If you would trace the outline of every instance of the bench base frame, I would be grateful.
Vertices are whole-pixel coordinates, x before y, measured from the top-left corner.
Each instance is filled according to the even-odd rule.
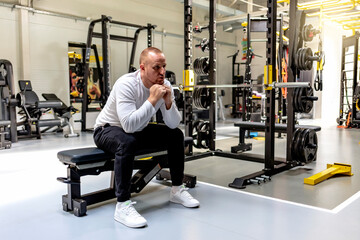
[[[72,165],[68,165],[67,170],[67,178],[58,178],[59,181],[68,184],[67,189],[67,194],[62,196],[62,202],[63,210],[67,212],[69,211],[73,211],[74,215],[78,217],[85,216],[87,211],[87,206],[108,200],[115,198],[114,175],[114,164],[113,160],[105,160],[104,165],[82,169],[81,166]],[[167,166],[167,155],[161,155],[159,156],[155,156],[150,160],[134,160],[134,169],[140,169],[132,176],[131,183],[131,192],[134,193],[134,192],[139,193],[156,175],[158,180],[166,179],[167,180],[171,179],[169,172],[162,169]],[[110,183],[110,187],[105,189],[81,195],[81,177],[89,175],[97,175],[106,171],[112,171]],[[188,175],[184,175],[184,182],[187,187],[193,188],[196,184],[196,176]]]

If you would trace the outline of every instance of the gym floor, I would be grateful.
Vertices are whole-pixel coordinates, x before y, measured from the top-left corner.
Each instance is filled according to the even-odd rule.
[[[66,193],[66,185],[56,181],[56,177],[66,177],[66,166],[59,162],[56,155],[58,151],[73,148],[93,146],[92,133],[83,133],[77,138],[64,138],[60,133],[43,135],[42,140],[23,140],[13,144],[11,149],[1,151],[0,186],[1,191],[0,204],[0,239],[121,239],[125,236],[127,240],[134,239],[255,239],[259,240],[268,239],[359,239],[360,233],[360,161],[360,129],[338,129],[335,125],[331,126],[308,120],[299,124],[321,125],[322,129],[318,134],[319,145],[317,161],[283,172],[272,177],[272,181],[256,185],[250,185],[241,190],[226,187],[236,177],[240,177],[263,169],[263,164],[218,157],[209,157],[186,163],[186,172],[197,176],[198,182],[195,188],[188,191],[202,203],[199,209],[188,209],[176,204],[169,203],[169,184],[164,184],[154,179],[141,193],[133,195],[137,210],[148,220],[148,226],[140,229],[131,229],[113,220],[113,216],[116,203],[115,199],[89,207],[86,216],[79,218],[68,212],[63,212],[61,204],[61,195]],[[303,179],[326,169],[326,164],[343,163],[352,165],[353,176],[337,176],[313,186],[303,184]],[[226,151],[238,143],[238,128],[234,128],[231,121],[217,124],[217,135],[216,148]],[[98,176],[83,177],[83,193],[92,192],[109,186],[110,174],[104,173]],[[285,138],[276,138],[274,154],[278,157],[285,157]],[[246,142],[253,142],[252,153],[264,154],[264,142],[260,140],[246,139]]]

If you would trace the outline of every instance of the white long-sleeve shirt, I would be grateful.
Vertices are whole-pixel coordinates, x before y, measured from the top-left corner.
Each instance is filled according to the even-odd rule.
[[[166,110],[164,99],[160,99],[155,106],[155,107],[147,100],[150,95],[150,90],[144,86],[140,75],[140,69],[138,71],[126,74],[119,78],[114,85],[107,102],[97,118],[94,128],[105,125],[107,123],[113,126],[118,126],[124,129],[125,132],[130,133],[140,131],[146,127],[152,117],[160,109],[162,113],[164,122],[169,128],[176,128],[179,124],[181,119],[181,115],[178,110],[175,103],[173,90],[169,81],[165,80],[164,84],[170,86],[172,93],[172,105],[170,109]]]

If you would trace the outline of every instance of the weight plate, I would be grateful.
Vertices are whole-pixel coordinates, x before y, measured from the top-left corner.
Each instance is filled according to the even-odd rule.
[[[196,98],[197,88],[195,88],[192,93],[193,103],[193,104],[196,108]]]
[[[313,40],[314,34],[312,33],[313,27],[310,23],[309,25],[306,25],[304,26],[302,34],[303,38],[304,41],[309,42]]]
[[[312,161],[316,159],[317,147],[317,136],[315,131],[314,130],[306,129],[302,135],[301,142],[301,148],[299,152],[301,157],[301,161],[305,163],[311,162]]]
[[[199,88],[198,88],[196,92],[196,105],[198,109],[201,109],[201,107],[202,109],[200,100],[201,94],[201,90],[203,89]]]
[[[196,105],[198,109],[201,109],[200,96],[201,92],[201,88],[198,88],[196,92]]]
[[[299,88],[299,91],[297,97],[297,102],[299,110],[299,112],[303,113],[304,111],[302,103],[302,96],[305,94],[306,90],[305,88]]]
[[[203,121],[199,124],[198,129],[198,143],[201,149],[202,148],[206,149],[209,147],[210,133],[210,125],[209,121]]]
[[[301,128],[297,128],[299,129],[296,129],[293,135],[292,143],[291,148],[292,161],[293,160],[297,160],[298,158],[296,148],[296,140],[299,134],[300,132],[301,134]]]
[[[306,48],[305,53],[305,60],[306,58],[305,64],[305,68],[306,70],[310,70],[312,69],[313,61],[309,59],[309,57],[313,57],[313,53],[311,49],[312,48]]]
[[[210,89],[206,88],[203,88],[201,92],[201,96],[200,101],[201,99],[201,104],[202,108],[207,109],[210,105]]]
[[[197,148],[201,148],[200,147],[198,139],[198,127],[201,121],[202,120],[197,120],[193,122],[192,130],[193,146]]]
[[[294,112],[299,112],[299,108],[298,104],[297,95],[299,91],[299,88],[295,88],[293,96],[293,102]]]
[[[306,93],[305,100],[302,101],[302,105],[305,113],[309,113],[312,110],[313,106],[313,100],[309,99],[306,98],[311,97],[315,96],[314,95],[313,90],[310,86],[309,88],[306,88]]]
[[[193,98],[194,106],[197,108],[199,108],[198,100],[199,100],[198,94],[199,92],[199,88],[195,88],[193,94]]]
[[[297,148],[297,152],[298,160],[303,163],[307,162],[306,161],[306,159],[304,151],[306,144],[306,142],[304,140],[308,134],[308,132],[311,130],[307,129],[303,129],[298,139]]]
[[[300,56],[301,48],[299,48],[296,53],[295,58],[295,65],[299,70],[300,67],[299,62]]]
[[[294,142],[292,144],[294,145],[292,153],[294,156],[294,160],[295,160],[299,161],[298,148],[298,146],[300,142],[300,137],[303,130],[303,128],[299,128],[295,131],[297,131],[297,133],[294,139]]]
[[[205,88],[201,88],[200,91],[199,102],[200,106],[202,109],[206,109],[206,90]]]
[[[302,48],[301,55],[301,70],[306,70],[306,48]]]

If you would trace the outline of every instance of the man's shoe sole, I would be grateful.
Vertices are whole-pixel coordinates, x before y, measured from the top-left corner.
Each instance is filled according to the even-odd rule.
[[[120,223],[121,223],[126,226],[129,227],[134,228],[138,228],[145,227],[147,224],[147,222],[143,223],[137,224],[132,225],[122,221],[119,219],[117,219],[114,215],[114,220],[115,220]]]
[[[184,207],[193,208],[198,207],[201,205],[198,203],[192,205],[188,205],[176,200],[171,199],[170,202],[180,204],[184,206]]]

